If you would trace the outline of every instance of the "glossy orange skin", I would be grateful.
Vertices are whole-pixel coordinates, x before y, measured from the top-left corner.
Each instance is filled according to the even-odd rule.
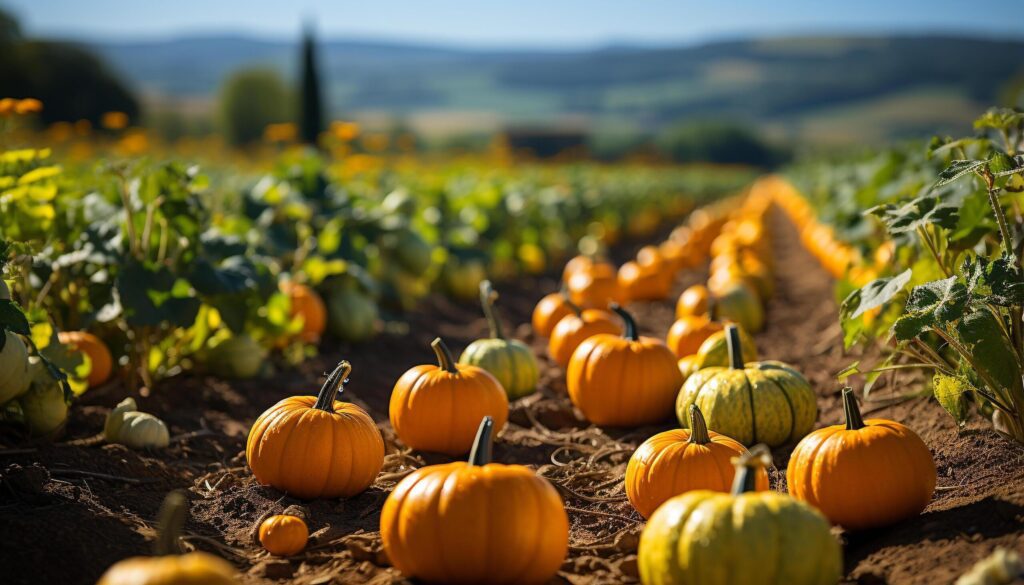
[[[601,261],[596,261],[588,256],[580,255],[574,257],[567,262],[563,272],[563,283],[567,284],[571,277],[577,274],[583,273],[595,276],[603,276],[614,275],[615,271],[614,266],[607,262]]]
[[[246,447],[246,457],[255,479],[301,499],[349,497],[364,491],[375,479],[383,464],[384,442],[372,418],[360,406],[335,400],[333,413],[314,408],[317,398],[313,396],[293,396],[282,400],[261,415],[250,430]]]
[[[589,272],[579,272],[570,277],[567,283],[567,290],[573,303],[582,308],[606,308],[611,302],[619,302],[623,300],[623,295],[618,283],[617,274],[613,271],[609,274],[593,274]]]
[[[549,337],[557,324],[561,319],[573,313],[573,311],[566,298],[562,293],[551,293],[542,298],[536,306],[532,314],[532,326],[535,333],[542,337]]]
[[[622,327],[617,317],[611,312],[598,309],[588,309],[581,312],[579,316],[572,314],[559,321],[551,335],[549,342],[549,354],[554,361],[563,368],[567,366],[574,351],[585,339],[598,334],[611,334],[618,335],[622,333]]]
[[[95,387],[107,381],[111,377],[113,366],[113,358],[108,348],[104,342],[93,334],[83,331],[68,331],[58,333],[58,341],[74,350],[79,351],[89,357],[91,367],[87,380],[89,387]]]
[[[688,491],[702,489],[729,493],[736,468],[730,460],[746,452],[746,448],[740,443],[726,436],[709,431],[710,442],[703,444],[689,443],[690,431],[686,429],[673,429],[655,435],[646,440],[633,454],[627,466],[625,481],[625,489],[630,502],[641,515],[647,518],[663,503],[670,498]],[[769,490],[768,472],[760,467],[756,481],[757,491]]]
[[[493,417],[495,430],[500,431],[507,421],[509,404],[506,393],[496,378],[484,369],[472,365],[458,364],[458,373],[449,372],[434,365],[422,365],[411,368],[396,382],[390,399],[389,414],[392,426],[403,443],[416,450],[442,453],[455,456],[469,452],[481,420],[485,415]]]
[[[706,286],[697,284],[687,288],[680,296],[677,302],[676,309],[676,315],[677,319],[687,316],[702,316],[708,314],[711,293]]]
[[[696,354],[705,340],[716,332],[724,330],[724,324],[710,319],[706,316],[685,316],[676,320],[671,327],[667,335],[666,344],[679,359]]]
[[[308,541],[309,532],[306,524],[300,517],[289,515],[275,515],[267,518],[260,524],[258,531],[259,541],[266,550],[272,554],[280,556],[288,556],[296,554],[304,550]]]
[[[844,425],[834,425],[814,431],[799,442],[792,453],[787,470],[787,482],[789,494],[818,508],[832,523],[854,530],[885,526],[919,514],[930,503],[938,475],[931,453],[917,434],[902,424],[886,419],[866,419],[864,428],[848,431]]]
[[[672,275],[671,271],[661,268],[659,259],[659,265],[641,265],[636,262],[627,262],[620,267],[617,277],[618,285],[622,298],[629,301],[638,300],[658,300],[667,297],[670,291]]]
[[[595,424],[605,426],[637,426],[662,421],[672,414],[676,396],[683,382],[683,378],[674,355],[663,342],[655,338],[641,337],[635,341],[609,334],[600,334],[589,338],[582,342],[572,355],[567,370],[567,386],[570,399],[586,418]]]
[[[327,322],[327,311],[324,301],[315,291],[305,285],[297,283],[283,283],[281,287],[283,292],[289,296],[291,303],[291,313],[293,318],[301,317],[303,321],[303,327],[298,336],[301,340],[311,344],[319,341],[325,330]]]
[[[457,462],[420,468],[399,482],[384,504],[381,514],[380,530],[384,548],[392,564],[406,576],[430,583],[474,584],[481,583],[508,584],[541,584],[554,576],[565,559],[568,547],[568,520],[563,503],[556,490],[527,467],[492,463],[480,466]]]

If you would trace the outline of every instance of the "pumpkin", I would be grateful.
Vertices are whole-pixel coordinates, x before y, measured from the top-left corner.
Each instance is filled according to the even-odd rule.
[[[471,449],[479,420],[485,416],[493,417],[499,430],[503,428],[508,418],[508,398],[499,381],[483,368],[471,365],[457,365],[443,341],[438,337],[431,344],[439,365],[418,365],[406,371],[395,384],[389,403],[389,418],[396,433],[403,443],[415,450],[444,453],[454,456],[464,454]]]
[[[63,427],[68,417],[69,410],[63,385],[60,380],[56,379],[46,367],[40,367],[31,368],[33,377],[28,391],[17,399],[24,416],[24,422],[30,434],[36,436],[51,436],[57,434]]]
[[[569,260],[566,264],[563,271],[562,279],[565,284],[576,274],[585,273],[605,276],[614,275],[615,271],[614,267],[609,263],[604,261],[596,260],[592,257],[587,255],[578,255]]]
[[[816,430],[801,440],[792,453],[787,470],[787,482],[790,495],[819,509],[835,524],[854,530],[886,526],[919,514],[931,500],[937,480],[935,463],[926,445],[916,433],[900,423],[884,419],[862,419],[852,388],[842,390],[846,423]]]
[[[549,339],[548,351],[551,358],[561,367],[566,368],[576,348],[587,338],[600,334],[607,334],[620,335],[623,331],[614,313],[605,310],[595,309],[581,310],[573,304],[575,312],[559,321]]]
[[[621,301],[623,294],[619,286],[616,274],[613,270],[610,274],[587,272],[579,272],[570,277],[567,283],[567,290],[572,301],[583,308],[598,308],[607,307],[609,303]]]
[[[461,259],[450,253],[442,271],[441,278],[446,290],[456,299],[469,300],[476,298],[480,283],[487,278],[486,266],[481,260],[473,258],[465,258]]]
[[[432,261],[433,248],[418,232],[408,227],[402,227],[382,236],[382,244],[384,248],[391,252],[400,267],[406,272],[415,276],[421,276],[430,268]]]
[[[384,549],[392,564],[408,578],[430,583],[472,584],[479,583],[510,584],[541,584],[554,577],[565,558],[568,547],[568,518],[561,499],[552,485],[525,466],[490,463],[491,437],[497,424],[488,416],[481,423],[468,461],[423,467],[402,479],[385,501],[381,514],[380,531]]]
[[[116,406],[108,415],[105,422],[104,431],[105,438],[108,442],[119,443],[132,448],[166,448],[169,443],[169,433],[165,423],[153,415],[138,411],[134,398],[128,397]]]
[[[251,427],[246,446],[246,458],[255,478],[262,484],[271,486],[301,499],[348,497],[364,491],[374,480],[383,465],[384,442],[372,418],[359,406],[337,400],[337,396],[347,383],[352,367],[347,361],[342,361],[327,379],[317,396],[294,396],[283,399],[262,414]]]
[[[252,378],[259,374],[263,366],[265,358],[265,352],[262,346],[247,334],[240,334],[225,339],[212,348],[206,357],[205,361],[210,371],[219,376],[227,378],[243,379]]]
[[[625,478],[625,490],[630,503],[644,518],[649,518],[660,505],[673,496],[693,490],[709,490],[728,493],[734,478],[734,468],[731,463],[732,458],[746,453],[746,448],[734,439],[709,431],[698,407],[692,404],[689,410],[689,430],[675,429],[659,433],[646,440],[633,454],[628,463]],[[765,469],[756,469],[756,489],[761,492],[769,488],[768,475]]]
[[[684,290],[677,301],[676,310],[676,318],[682,318],[688,316],[703,316],[708,315],[711,299],[710,291],[704,286],[699,284],[691,286]]]
[[[764,313],[761,301],[751,287],[741,282],[733,282],[726,287],[717,291],[715,295],[715,310],[717,318],[735,322],[741,325],[745,331],[752,333],[762,331],[764,324]]]
[[[777,446],[796,441],[810,432],[818,415],[815,395],[806,379],[789,365],[776,361],[754,362],[744,365],[738,326],[728,324],[728,348],[731,366],[727,367],[711,367],[698,370],[683,385],[678,396],[676,412],[682,427],[687,428],[689,406],[696,403],[704,415],[710,429],[733,438],[746,445],[761,443]]]
[[[260,544],[271,554],[279,556],[290,556],[298,553],[305,549],[308,541],[309,533],[308,528],[304,520],[300,517],[288,514],[272,515],[262,521],[258,529],[258,536]]]
[[[350,284],[337,286],[329,293],[327,301],[328,305],[328,326],[331,333],[343,342],[356,343],[366,341],[376,334],[376,322],[378,318],[378,309],[375,301]]]
[[[666,340],[666,344],[673,352],[680,359],[697,353],[704,341],[714,334],[723,330],[725,325],[706,316],[699,316],[687,315],[676,320],[669,329]]]
[[[101,577],[96,585],[236,585],[240,579],[231,565],[223,559],[205,552],[180,553],[178,537],[185,522],[187,511],[186,499],[181,491],[173,491],[165,498],[160,514],[155,557],[134,557],[120,561],[109,568]]]
[[[539,301],[532,314],[532,326],[535,334],[542,337],[549,337],[557,324],[562,318],[574,313],[566,292],[563,290],[555,293],[548,294]]]
[[[674,354],[659,339],[638,336],[636,325],[631,315],[615,304],[612,308],[621,316],[625,324],[624,335],[600,334],[585,339],[572,354],[567,371],[567,387],[569,396],[574,405],[594,424],[606,426],[637,426],[661,421],[671,412],[672,404],[683,380]]]
[[[494,305],[497,295],[489,281],[485,280],[480,285],[481,302],[486,319],[489,325],[491,338],[473,341],[462,353],[459,360],[460,364],[477,366],[491,373],[498,380],[510,399],[516,399],[534,392],[539,378],[539,367],[529,347],[519,340],[510,340],[505,337],[500,320],[496,314]]]
[[[620,268],[617,275],[617,281],[621,298],[628,300],[659,300],[668,296],[671,286],[671,272],[660,267],[660,263],[657,267],[651,265],[643,266],[636,262],[626,262]]]
[[[21,337],[10,331],[3,330],[3,344],[0,348],[0,404],[3,404],[25,393],[28,389],[32,379],[32,375],[29,367],[27,347]]]
[[[692,355],[681,358],[677,363],[678,367],[683,377],[684,381],[690,377],[694,373],[700,369],[698,364],[696,355]]]
[[[759,447],[735,459],[737,466],[731,494],[705,490],[691,491],[668,500],[654,512],[641,534],[637,561],[641,582],[647,585],[671,585],[784,583],[788,585],[834,585],[841,577],[842,560],[839,542],[831,535],[828,520],[810,506],[784,494],[771,491],[756,491],[760,469],[771,463],[767,449]]]
[[[90,366],[87,382],[90,387],[95,387],[107,381],[111,377],[113,366],[113,359],[111,353],[105,343],[93,334],[83,331],[58,332],[58,342],[82,353],[89,358]]]
[[[724,329],[710,335],[707,339],[702,342],[696,353],[696,364],[698,369],[709,367],[726,367],[731,364],[728,349],[728,340],[727,333]],[[742,354],[745,360],[757,361],[757,350],[754,340],[737,324],[741,346]]]
[[[298,335],[299,339],[307,343],[318,343],[326,328],[327,318],[327,308],[322,298],[312,289],[304,284],[293,282],[283,282],[281,286],[282,291],[289,297],[290,301],[292,318],[302,318],[302,328]]]

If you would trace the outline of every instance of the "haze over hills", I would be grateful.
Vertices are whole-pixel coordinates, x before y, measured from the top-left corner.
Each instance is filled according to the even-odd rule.
[[[792,138],[839,143],[900,138],[936,131],[962,131],[976,114],[999,100],[1013,79],[1024,79],[1024,42],[935,35],[931,36],[799,37],[726,41],[674,48],[611,47],[584,51],[485,50],[387,42],[323,40],[320,45],[321,66],[332,114],[352,117],[374,112],[402,116],[418,124],[463,118],[475,124],[582,119],[596,126],[654,130],[680,119],[737,118]],[[297,44],[238,36],[199,36],[162,41],[89,43],[144,94],[168,99],[212,99],[225,75],[242,67],[269,66],[293,78],[298,61]]]

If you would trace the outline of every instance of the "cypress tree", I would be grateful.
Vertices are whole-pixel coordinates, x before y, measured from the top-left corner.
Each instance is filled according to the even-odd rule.
[[[319,78],[317,69],[315,49],[312,27],[307,25],[304,30],[302,45],[300,118],[299,122],[300,138],[306,144],[316,145],[318,137],[323,129],[323,119]]]

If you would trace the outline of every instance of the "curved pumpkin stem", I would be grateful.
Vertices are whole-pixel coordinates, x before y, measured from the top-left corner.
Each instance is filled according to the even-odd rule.
[[[731,324],[726,327],[726,338],[731,369],[744,369],[744,359],[742,353],[742,345],[738,326]]]
[[[691,404],[688,411],[689,417],[690,436],[687,444],[704,445],[710,443],[711,439],[708,430],[704,416],[696,404]]]
[[[344,387],[348,382],[352,367],[348,361],[342,360],[335,369],[328,377],[318,394],[316,402],[312,407],[327,412],[334,413],[334,403],[340,393],[344,391]]]
[[[616,303],[612,303],[609,308],[619,315],[623,319],[625,326],[623,337],[631,341],[638,341],[638,336],[636,323],[632,315]]]
[[[455,361],[449,349],[439,336],[430,344],[433,350],[437,359],[439,368],[450,373],[458,374],[459,372],[455,364]]]
[[[482,419],[469,456],[468,463],[473,466],[483,466],[491,462],[492,452],[493,418],[490,416],[486,416]]]
[[[496,339],[505,339],[505,337],[501,323],[496,314],[494,304],[498,297],[497,293],[488,279],[481,282],[479,286],[481,303],[490,330],[491,338]]]
[[[757,470],[769,467],[772,463],[772,458],[769,450],[764,444],[758,444],[740,456],[732,458],[732,463],[737,467],[731,491],[732,496],[756,491]]]
[[[155,554],[159,556],[181,554],[179,538],[183,529],[188,511],[187,500],[182,490],[174,490],[167,494],[161,506],[158,519],[157,539],[154,546]]]
[[[862,417],[853,389],[849,387],[845,387],[842,391],[845,419],[846,417],[846,430],[858,430],[864,428],[866,425]]]

